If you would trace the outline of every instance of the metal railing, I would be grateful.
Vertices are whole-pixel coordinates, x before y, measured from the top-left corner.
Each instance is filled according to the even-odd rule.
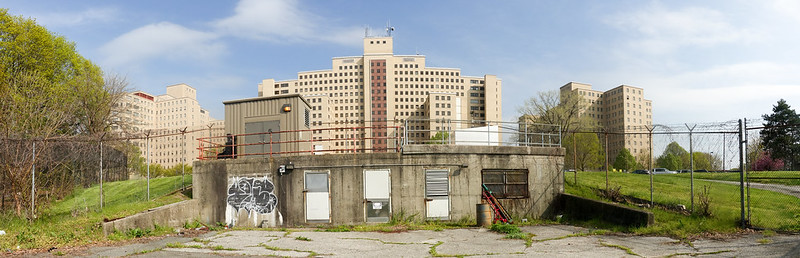
[[[380,152],[399,152],[403,127],[397,126],[377,126],[347,126],[271,132],[265,132],[209,137],[198,138],[199,146],[200,160],[236,158],[258,156],[302,155],[317,155],[329,153],[357,153]],[[315,132],[319,135],[328,132],[343,132],[347,137],[342,138],[324,137],[314,137]],[[373,130],[385,130],[391,132],[383,136],[366,136],[366,133]],[[219,139],[224,139],[225,144],[219,144]],[[317,148],[327,144],[328,148]],[[314,145],[318,142],[322,145]]]
[[[404,145],[411,144],[439,144],[462,145],[495,146],[527,146],[550,147],[561,147],[561,139],[560,126],[556,125],[513,122],[505,122],[478,120],[427,119],[409,119],[404,121]]]
[[[401,152],[404,145],[421,144],[468,145],[479,146],[518,146],[561,147],[560,126],[543,124],[473,120],[427,119],[409,119],[400,121],[362,121],[338,124],[328,124],[329,127],[315,126],[310,129],[272,132],[263,132],[199,138],[199,160],[236,158],[258,156],[303,155],[316,155],[330,153]]]

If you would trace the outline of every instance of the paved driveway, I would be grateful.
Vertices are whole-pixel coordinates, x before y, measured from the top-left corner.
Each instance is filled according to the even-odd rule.
[[[147,257],[264,256],[298,257],[315,256],[348,257],[426,257],[435,256],[554,257],[662,257],[667,256],[682,257],[695,256],[718,257],[800,257],[800,235],[778,235],[766,237],[756,233],[723,240],[699,240],[686,244],[671,238],[613,235],[594,235],[588,229],[563,225],[521,227],[525,231],[536,235],[528,247],[523,239],[504,239],[504,235],[492,232],[482,228],[473,228],[436,231],[413,231],[397,233],[362,232],[317,232],[311,229],[284,232],[252,230],[214,232],[195,238],[172,237],[148,243],[113,247],[90,248],[84,255],[96,257],[132,255]]]

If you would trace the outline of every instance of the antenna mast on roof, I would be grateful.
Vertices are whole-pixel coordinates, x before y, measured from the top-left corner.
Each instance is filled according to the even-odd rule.
[[[391,21],[387,21],[386,32],[388,37],[391,37],[391,32],[395,30],[394,27],[391,27],[390,22]]]

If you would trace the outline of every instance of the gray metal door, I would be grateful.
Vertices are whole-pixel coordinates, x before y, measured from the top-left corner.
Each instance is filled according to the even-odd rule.
[[[277,133],[269,134],[269,132],[280,132],[280,120],[273,120],[271,121],[267,121],[251,122],[245,123],[245,134],[249,134],[244,137],[244,153],[239,153],[247,155],[243,157],[257,157],[262,155],[251,155],[254,154],[267,154],[280,152],[281,148],[276,142],[280,142],[280,134]]]

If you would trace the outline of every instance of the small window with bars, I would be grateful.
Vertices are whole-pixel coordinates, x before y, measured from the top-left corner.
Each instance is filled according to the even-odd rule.
[[[524,169],[486,169],[482,171],[482,183],[491,191],[495,198],[500,199],[520,199],[529,197],[528,186],[528,170]]]

